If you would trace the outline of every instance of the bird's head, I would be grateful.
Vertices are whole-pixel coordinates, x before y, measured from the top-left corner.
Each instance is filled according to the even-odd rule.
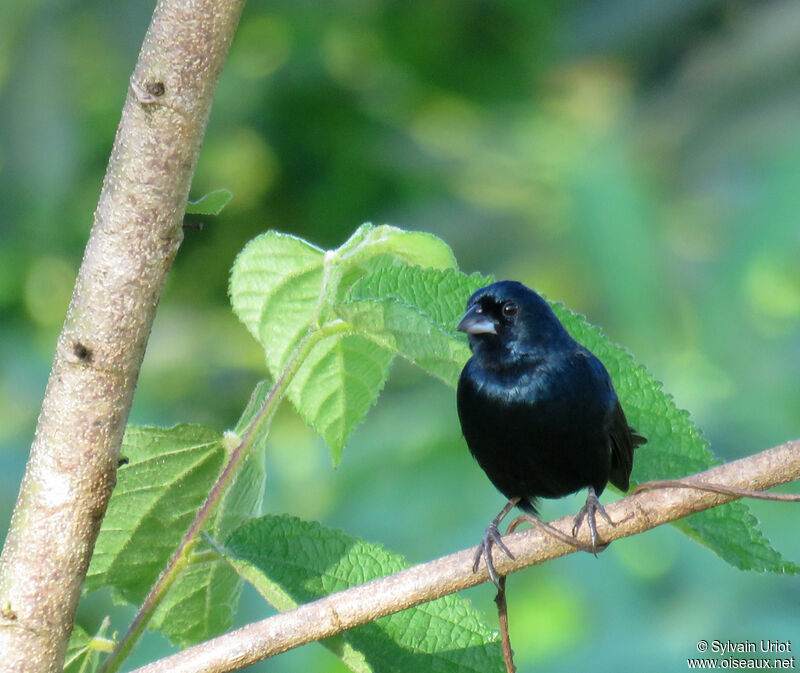
[[[476,291],[467,301],[467,311],[457,326],[458,330],[467,333],[471,349],[476,358],[485,366],[491,368],[514,365],[524,359],[542,357],[546,352],[572,340],[548,305],[538,294],[521,283],[514,281],[499,281]]]

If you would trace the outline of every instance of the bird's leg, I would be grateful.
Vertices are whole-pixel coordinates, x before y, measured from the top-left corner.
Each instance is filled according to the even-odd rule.
[[[598,536],[596,524],[596,514],[599,513],[605,521],[612,526],[616,526],[598,499],[594,489],[590,485],[585,505],[581,508],[575,517],[573,523],[573,537],[577,537],[578,532],[585,517],[589,527],[592,551],[596,557],[598,550],[603,551],[608,545],[602,542],[598,547]]]
[[[503,542],[498,526],[507,515],[520,501],[520,497],[515,497],[510,500],[490,523],[485,530],[483,538],[481,542],[478,546],[474,557],[473,572],[477,572],[482,557],[484,558],[490,577],[495,585],[500,589],[500,585],[499,578],[493,564],[491,551],[493,545],[497,545],[509,558],[514,559],[513,555]]]

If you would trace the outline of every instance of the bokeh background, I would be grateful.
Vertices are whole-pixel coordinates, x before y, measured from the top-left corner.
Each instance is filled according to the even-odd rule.
[[[227,186],[236,196],[222,215],[187,233],[163,298],[141,376],[131,421],[150,425],[190,421],[231,428],[264,368],[258,348],[230,311],[226,295],[227,273],[236,254],[253,235],[270,228],[295,233],[323,247],[337,246],[364,220],[433,232],[450,242],[463,268],[521,280],[582,312],[636,355],[692,415],[719,456],[727,461],[800,436],[800,6],[791,0],[431,0],[426,2],[251,0],[222,77],[192,195]],[[0,6],[0,534],[5,530],[33,432],[57,336],[78,267],[127,85],[153,3],[22,0]],[[800,578],[740,573],[668,527],[616,543],[597,560],[584,553],[520,573],[509,580],[511,629],[520,671],[683,671],[699,640],[791,639],[800,650]],[[333,471],[326,449],[287,405],[276,421],[267,456],[267,511],[288,512],[364,537],[418,562],[472,545],[503,501],[472,461],[460,437],[452,390],[399,362],[386,390]],[[797,508],[779,503],[752,503],[765,531],[788,557],[800,563]],[[315,644],[252,668],[258,671],[344,671],[334,656]],[[109,611],[122,631],[133,613],[99,592],[83,604],[78,621],[91,632]],[[142,663],[170,649],[159,635],[148,635],[131,662]],[[493,591],[481,586],[466,594],[495,623]],[[574,512],[583,496],[544,505],[548,519]],[[270,613],[257,597],[247,594],[240,623]]]

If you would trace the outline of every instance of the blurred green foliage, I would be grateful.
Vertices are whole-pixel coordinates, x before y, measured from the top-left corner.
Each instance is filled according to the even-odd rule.
[[[200,231],[187,230],[150,341],[131,420],[140,423],[200,422],[231,427],[264,371],[261,350],[231,313],[225,293],[233,257],[253,235],[271,228],[296,233],[325,248],[337,246],[364,220],[435,232],[453,247],[462,268],[522,280],[582,313],[634,352],[692,414],[720,456],[728,460],[800,435],[800,226],[800,124],[800,5],[790,0],[475,0],[398,3],[375,0],[321,3],[255,0],[248,4],[220,86],[191,198],[225,186],[235,193],[231,204]],[[0,509],[7,522],[25,461],[55,344],[89,227],[128,81],[153,6],[128,2],[22,0],[0,6]],[[682,670],[698,639],[791,639],[800,630],[798,578],[741,574],[669,529],[617,543],[597,561],[583,554],[517,575],[509,580],[511,629],[520,670],[573,671]],[[288,406],[277,420],[268,450],[267,511],[296,514],[382,544],[416,562],[474,544],[501,500],[471,459],[460,437],[451,390],[398,362],[384,396],[356,433],[336,472],[320,442]],[[800,559],[795,510],[775,503],[754,503],[767,532],[790,559]],[[255,670],[341,671],[339,662],[318,646],[283,655]],[[91,634],[110,610],[118,630],[131,616],[99,595],[86,603],[79,620]],[[137,650],[136,661],[148,661],[167,646],[154,635]],[[545,503],[548,518],[575,510],[577,500]],[[489,588],[468,593],[493,619]],[[266,613],[259,598],[250,596],[248,620]]]

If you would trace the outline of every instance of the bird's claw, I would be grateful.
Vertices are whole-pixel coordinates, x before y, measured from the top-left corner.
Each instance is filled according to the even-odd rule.
[[[576,537],[585,518],[589,527],[592,553],[597,557],[597,553],[607,549],[608,543],[600,542],[598,545],[599,537],[596,524],[596,516],[598,512],[606,522],[613,527],[617,525],[610,517],[603,506],[599,501],[595,493],[594,489],[590,487],[588,493],[586,502],[574,518],[572,531],[573,537]]]
[[[481,558],[483,558],[486,564],[488,572],[492,581],[499,589],[500,585],[499,577],[494,567],[492,559],[492,547],[495,545],[501,549],[509,558],[513,560],[514,556],[504,543],[496,523],[492,521],[486,529],[482,541],[478,546],[475,553],[473,565],[473,572],[477,572],[479,567]]]

